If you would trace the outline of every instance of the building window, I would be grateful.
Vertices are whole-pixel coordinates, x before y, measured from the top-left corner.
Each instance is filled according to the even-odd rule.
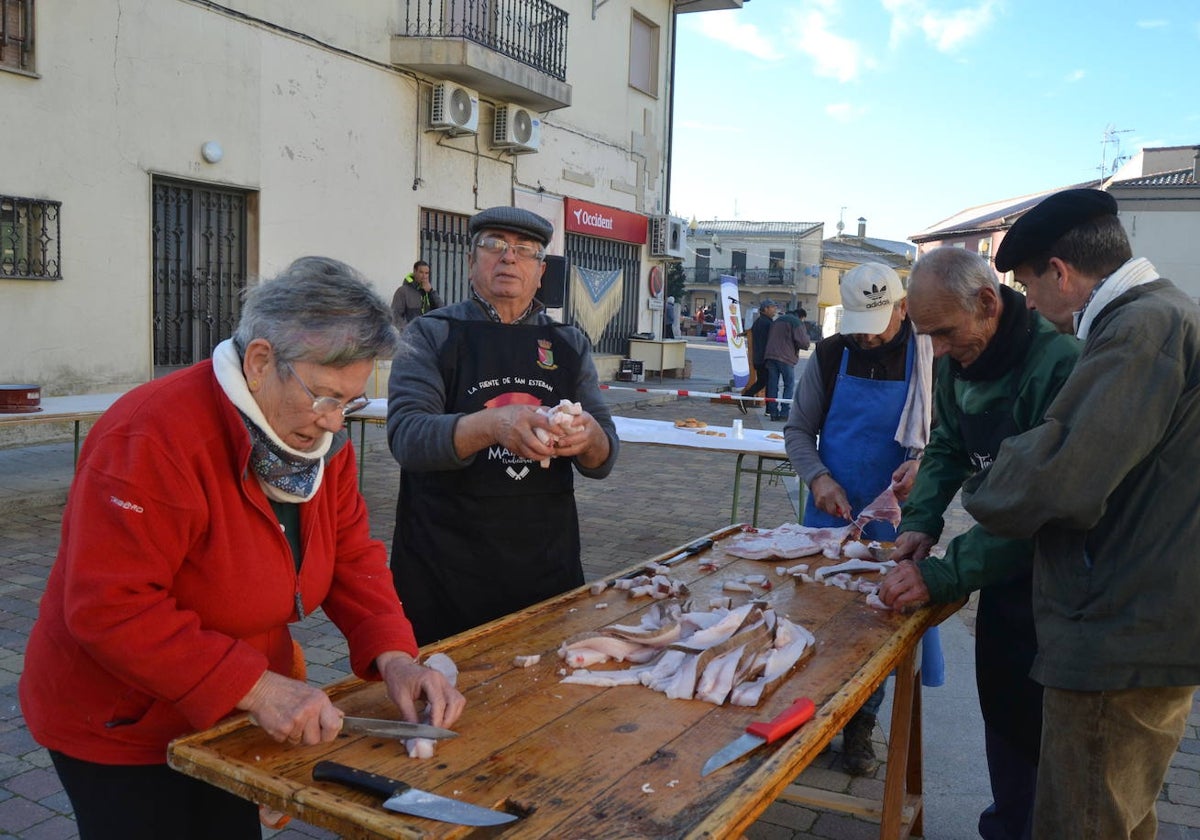
[[[770,250],[768,258],[769,260],[769,279],[773,281],[783,281],[785,263],[785,252],[782,250]]]
[[[55,280],[62,279],[59,223],[61,203],[57,202],[0,195],[0,279],[36,279]]]
[[[660,27],[634,12],[631,19],[630,38],[629,85],[651,96],[658,97],[658,76]]]
[[[0,0],[0,68],[14,69],[32,72],[34,68],[34,0]]]

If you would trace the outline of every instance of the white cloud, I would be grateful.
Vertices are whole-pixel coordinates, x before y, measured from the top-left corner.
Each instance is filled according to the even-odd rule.
[[[1072,83],[1080,81],[1086,76],[1086,71],[1082,69],[1077,69],[1066,76],[1065,81]]]
[[[844,123],[849,122],[865,115],[868,110],[862,106],[857,106],[851,103],[832,103],[826,106],[824,110],[828,116],[837,121]]]
[[[699,15],[697,30],[707,37],[767,61],[774,61],[782,58],[782,54],[758,28],[740,21],[736,10],[709,12]]]
[[[865,52],[860,44],[830,31],[827,15],[822,11],[814,8],[793,13],[791,27],[796,48],[813,60],[817,75],[845,82],[854,80],[865,70],[875,66],[875,62]]]
[[[1142,20],[1138,20],[1136,24],[1138,28],[1148,29],[1163,28],[1169,26],[1169,21],[1165,19],[1144,19]]]
[[[994,19],[1000,0],[982,0],[978,4],[951,11],[931,10],[924,0],[882,0],[883,7],[892,17],[892,41],[894,45],[913,29],[919,29],[934,48],[942,52],[954,51],[990,26]]]

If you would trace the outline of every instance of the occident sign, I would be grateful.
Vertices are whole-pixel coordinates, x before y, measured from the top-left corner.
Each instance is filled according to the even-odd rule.
[[[647,232],[648,220],[646,216],[628,211],[571,198],[565,198],[564,203],[564,227],[566,231],[622,241],[641,245],[647,241]]]
[[[610,217],[606,217],[599,213],[593,214],[588,212],[582,208],[578,208],[574,210],[575,218],[578,224],[588,226],[604,228],[611,231],[613,228],[614,220]]]

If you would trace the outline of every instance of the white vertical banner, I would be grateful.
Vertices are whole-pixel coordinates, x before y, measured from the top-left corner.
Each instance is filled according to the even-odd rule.
[[[749,366],[736,278],[728,275],[721,275],[721,307],[726,335],[726,341],[729,351],[734,382],[734,386],[740,389],[745,387],[749,380]]]

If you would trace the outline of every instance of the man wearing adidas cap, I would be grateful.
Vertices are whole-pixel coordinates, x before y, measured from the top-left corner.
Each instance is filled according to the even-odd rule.
[[[841,280],[842,319],[839,333],[819,341],[803,371],[784,430],[786,450],[795,471],[809,488],[802,524],[815,527],[843,527],[892,483],[901,499],[912,485],[917,462],[896,438],[914,378],[917,354],[913,328],[907,316],[904,286],[893,269],[880,263],[864,263],[847,272]],[[881,686],[847,724],[843,734],[843,768],[853,775],[871,774],[878,765],[871,738],[885,689]],[[863,534],[870,539],[894,540],[896,530],[887,522],[869,522]]]

